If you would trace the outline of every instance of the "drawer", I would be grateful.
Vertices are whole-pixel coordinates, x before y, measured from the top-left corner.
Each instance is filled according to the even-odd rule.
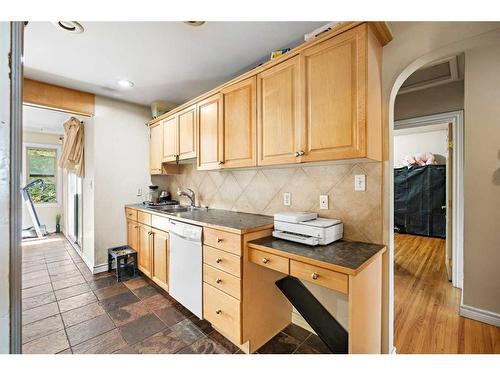
[[[162,216],[152,215],[151,220],[151,226],[160,230],[167,232],[169,231],[169,219],[165,217]]]
[[[126,207],[125,210],[125,214],[127,219],[135,221],[137,221],[137,210],[130,208]]]
[[[234,342],[240,345],[241,341],[240,307],[240,301],[222,292],[206,283],[203,283],[203,318],[210,322],[214,327]]]
[[[209,265],[205,264],[203,266],[203,281],[220,290],[226,293],[239,300],[241,295],[241,279],[238,278],[226,272],[217,269]]]
[[[289,259],[273,254],[268,253],[257,249],[249,248],[249,261],[254,263],[274,270],[285,274],[289,274]]]
[[[235,276],[240,277],[241,273],[241,258],[233,254],[217,249],[204,245],[203,248],[203,261],[204,263],[223,271],[227,272]]]
[[[241,236],[237,234],[230,233],[215,229],[205,227],[203,230],[203,240],[204,244],[238,255],[241,255]]]
[[[348,292],[348,275],[333,271],[323,268],[308,264],[293,260],[290,260],[290,275],[306,281],[320,285],[347,294]]]
[[[137,220],[138,222],[146,225],[151,226],[151,217],[152,215],[148,213],[142,211],[138,211],[137,214]]]

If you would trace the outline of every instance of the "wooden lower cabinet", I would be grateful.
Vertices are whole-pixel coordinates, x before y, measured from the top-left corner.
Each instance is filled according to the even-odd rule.
[[[151,245],[152,227],[142,224],[138,224],[138,249],[136,249],[138,253],[138,269],[144,274],[151,279]]]
[[[151,279],[164,290],[168,291],[168,275],[169,253],[169,237],[168,233],[163,231],[152,228],[152,256]]]
[[[135,221],[131,220],[127,220],[127,245],[131,248],[137,251],[138,247],[138,223]]]
[[[241,343],[241,326],[240,301],[206,283],[203,283],[203,310],[204,318],[210,322],[214,327],[235,343]]]
[[[127,219],[127,245],[137,251],[138,255],[138,269],[168,293],[169,242],[169,235],[167,231],[158,229],[159,228],[165,228],[165,218],[142,211],[126,207],[126,218],[132,217],[136,218],[135,220]],[[156,228],[150,225],[158,226]]]

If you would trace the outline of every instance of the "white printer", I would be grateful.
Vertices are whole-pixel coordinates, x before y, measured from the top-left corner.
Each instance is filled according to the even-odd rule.
[[[317,245],[326,245],[343,238],[343,225],[341,221],[337,219],[318,218],[316,213],[302,212],[285,212],[283,213],[278,213],[274,215],[274,226],[273,237],[292,241],[314,246]]]

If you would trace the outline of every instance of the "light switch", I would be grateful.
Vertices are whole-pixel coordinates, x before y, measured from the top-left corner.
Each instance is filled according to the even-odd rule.
[[[320,202],[319,200],[320,209],[324,210],[328,210],[328,205],[329,207],[328,200],[329,202],[328,195],[320,195]]]
[[[364,175],[355,175],[354,182],[354,187],[355,191],[365,191],[366,189],[366,176]]]
[[[283,204],[286,206],[290,206],[291,204],[291,193],[289,192],[285,192],[283,195]]]

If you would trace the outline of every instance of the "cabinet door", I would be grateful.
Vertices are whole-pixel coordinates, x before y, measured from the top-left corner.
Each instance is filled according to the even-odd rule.
[[[177,117],[175,115],[163,121],[163,162],[167,162],[176,161],[178,153],[178,128]]]
[[[362,157],[366,156],[366,123],[365,119],[366,103],[365,91],[366,87],[366,27],[357,27],[301,52],[301,71],[304,101],[304,105],[303,152],[302,161],[313,161],[342,159]]]
[[[151,277],[151,227],[143,224],[139,224],[138,233],[138,266],[139,270],[143,272],[146,276]]]
[[[137,251],[138,251],[138,223],[134,221],[130,220],[127,220],[127,245],[133,249]]]
[[[196,106],[192,106],[184,110],[178,114],[179,140],[179,147],[178,154],[180,160],[192,158],[196,157],[196,118],[195,114]]]
[[[299,84],[299,57],[297,56],[261,73],[257,77],[257,165],[267,165],[293,163],[301,161],[296,154],[300,149],[300,142],[299,142],[301,121],[300,117]]]
[[[222,115],[222,100],[220,94],[216,94],[198,103],[196,112],[197,120],[197,157],[198,169],[208,170],[211,169],[217,169],[221,168],[222,148],[223,120]]]
[[[157,284],[165,290],[168,291],[168,260],[169,248],[168,243],[169,237],[168,233],[160,230],[152,229],[152,258],[151,279]]]
[[[162,170],[163,144],[163,125],[160,123],[150,128],[150,172],[152,175],[157,174],[161,174]]]
[[[223,152],[223,167],[228,168],[256,166],[257,162],[256,157],[256,77],[251,77],[228,87],[222,90],[224,111]]]

